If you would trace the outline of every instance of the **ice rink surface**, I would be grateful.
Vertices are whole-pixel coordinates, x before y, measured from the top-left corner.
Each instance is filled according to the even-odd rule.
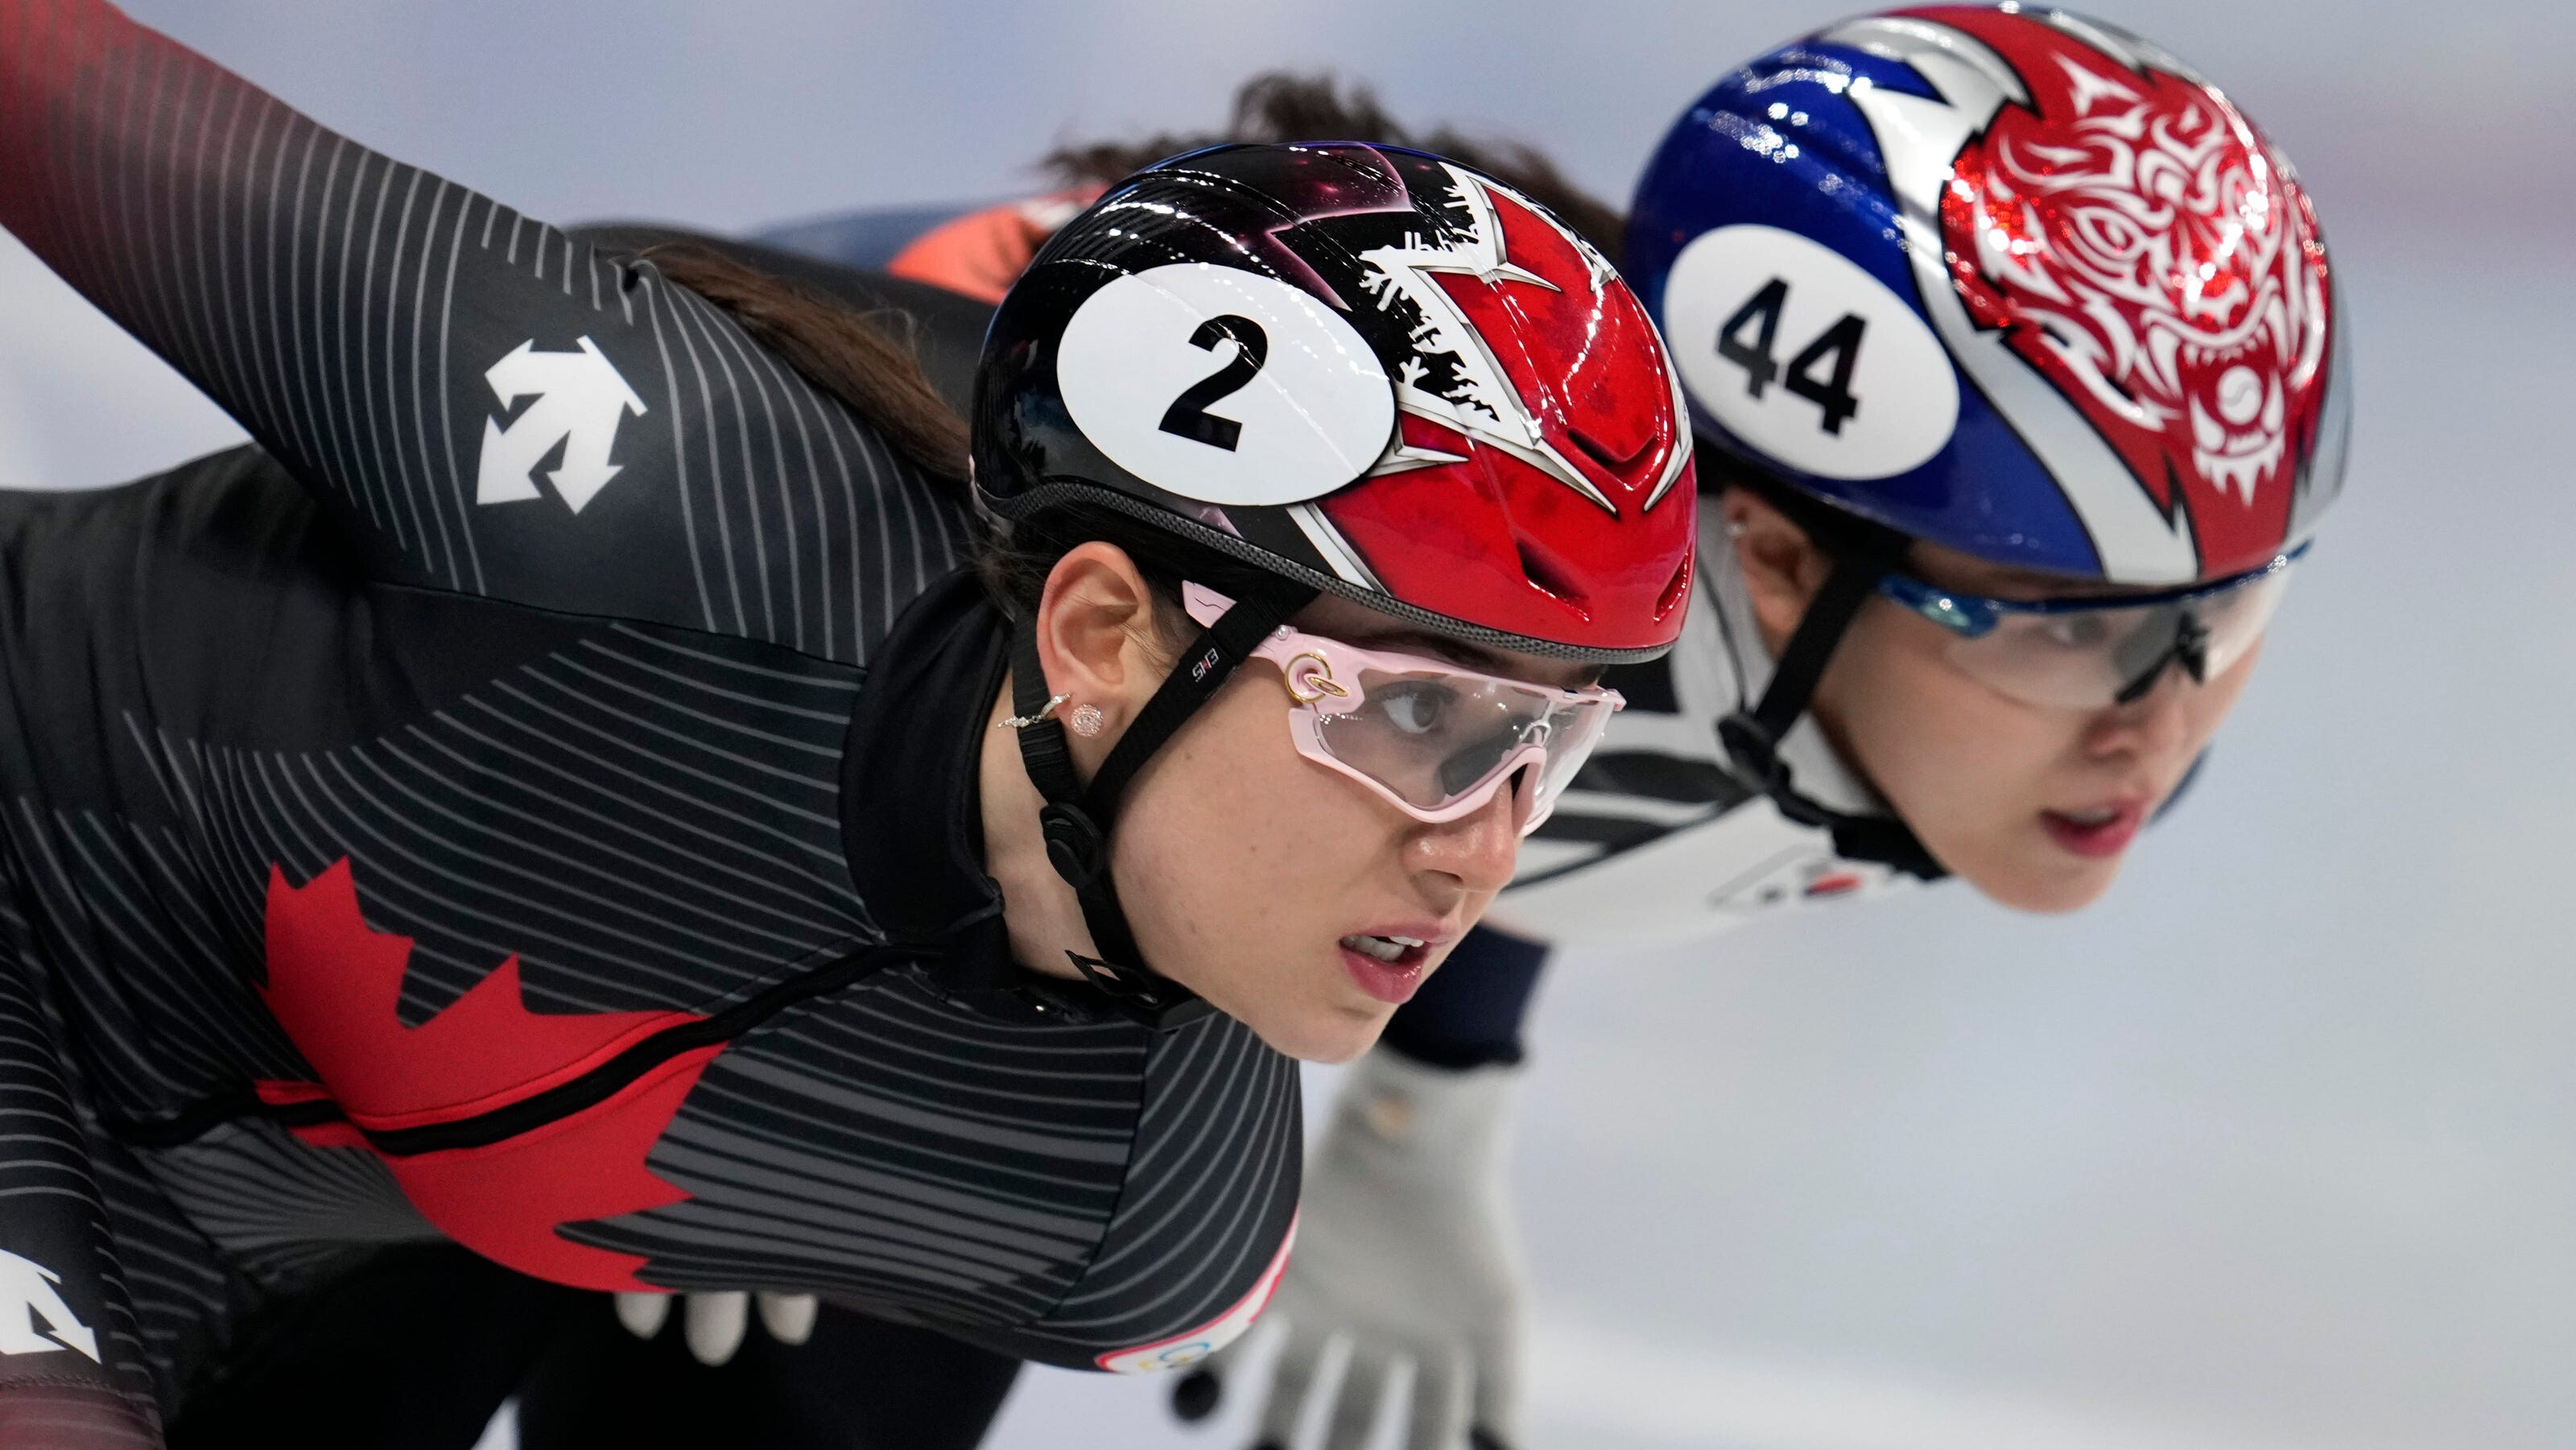
[[[2216,74],[2297,157],[2319,200],[2355,327],[2360,403],[2348,496],[2282,612],[2259,674],[2187,803],[2146,838],[2111,896],[2072,919],[2014,917],[1957,888],[1765,921],[1700,950],[1565,958],[1540,1002],[1517,1175],[1536,1279],[1529,1444],[1599,1450],[2564,1450],[2576,1430],[2576,992],[2565,939],[2576,784],[2576,361],[2576,150],[2575,23],[2556,7],[2101,5]],[[1026,158],[1056,139],[1208,123],[1236,79],[1265,64],[1332,65],[1375,79],[1406,118],[1455,117],[1550,144],[1585,183],[1622,197],[1645,145],[1716,69],[1841,7],[1591,3],[1574,26],[1537,0],[1459,5],[948,7],[806,3],[360,6],[268,0],[148,0],[131,7],[360,139],[556,219],[646,214],[730,229],[853,206],[1010,194]],[[237,437],[212,409],[0,241],[0,483],[105,484]],[[1194,1432],[1170,1425],[1158,1385],[1033,1370],[992,1443],[1001,1450],[1240,1450],[1246,1404]]]

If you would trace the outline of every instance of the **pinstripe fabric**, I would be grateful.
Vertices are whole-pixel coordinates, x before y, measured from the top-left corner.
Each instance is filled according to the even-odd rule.
[[[157,1444],[158,1427],[156,1367],[137,1319],[118,1230],[126,1225],[107,1203],[114,1180],[92,1156],[98,1143],[78,1079],[63,1067],[68,1033],[64,1016],[48,998],[34,947],[34,927],[13,889],[0,899],[0,1146],[0,1247],[53,1275],[63,1302],[94,1336],[101,1365],[85,1364],[67,1344],[65,1323],[48,1323],[42,1340],[57,1347],[0,1356],[0,1443],[40,1448]],[[0,843],[0,874],[14,889],[25,879],[21,863]],[[28,1315],[28,1328],[38,1327],[32,1311],[10,1304],[9,1311]]]
[[[124,1340],[167,1404],[244,1307],[344,1266],[355,1248],[429,1233],[372,1154],[300,1142],[269,1121],[227,1120],[173,1144],[151,1132],[249,1082],[312,1076],[256,995],[269,865],[298,883],[354,861],[369,927],[411,940],[399,1014],[427,1023],[514,956],[532,1009],[558,1014],[673,1007],[708,1014],[881,935],[846,874],[835,789],[856,671],[761,643],[620,621],[472,623],[516,608],[369,585],[336,602],[340,633],[427,639],[509,632],[525,656],[433,697],[440,659],[405,660],[372,678],[381,693],[422,698],[397,719],[318,694],[312,714],[345,721],[353,739],[279,743],[303,721],[194,724],[208,681],[149,669],[144,689],[174,721],[105,697],[84,717],[15,658],[17,706],[7,714],[9,898],[23,972],[78,1031],[67,1054],[33,1042],[11,1062],[68,1058],[107,1118],[155,1146],[64,1151],[112,1222],[101,1300],[135,1303],[140,1325]],[[1037,1356],[1080,1359],[1206,1321],[1260,1274],[1293,1209],[1297,1134],[1294,1071],[1237,1024],[1218,1018],[1160,1037],[1126,1021],[996,1017],[945,991],[932,969],[907,967],[771,1018],[717,1056],[647,1160],[681,1202],[565,1231],[573,1241],[644,1257],[648,1281],[671,1287],[771,1284],[811,1288]],[[221,591],[257,596],[278,587],[143,538],[113,550],[50,548],[107,520],[142,533],[172,499],[265,495],[266,510],[303,507],[275,473],[220,459],[118,493],[0,499],[0,557],[30,599],[0,634],[26,639],[66,573],[94,583],[88,552],[144,559],[162,588],[201,602],[132,652],[223,673],[216,644],[237,612]],[[66,798],[61,781],[90,781],[106,801]]]
[[[402,1054],[508,968],[529,1024],[633,1013],[656,1033],[738,1023],[681,1063],[680,1090],[629,1168],[659,1206],[539,1216],[531,1242],[627,1264],[648,1285],[807,1288],[1031,1356],[1075,1364],[1198,1328],[1243,1300],[1284,1239],[1297,1191],[1292,1067],[1222,1018],[1157,1037],[1077,990],[1010,987],[1007,963],[928,960],[873,971],[889,934],[851,879],[851,832],[947,841],[948,821],[846,820],[852,714],[894,622],[971,544],[963,508],[698,298],[452,185],[342,140],[93,0],[0,0],[0,222],[243,420],[264,445],[95,496],[0,497],[0,1249],[40,1264],[100,1344],[98,1367],[63,1341],[0,1357],[0,1420],[36,1402],[9,1386],[87,1382],[123,1397],[82,1401],[102,1442],[177,1404],[249,1311],[337,1272],[374,1246],[501,1220],[564,1186],[525,1142],[565,1143],[630,1109],[624,1088],[489,1129],[490,1141],[414,1154],[332,1115],[349,1090],[318,1064],[353,1060],[270,1012],[281,983],[355,992],[389,950],[401,976],[355,1070],[433,1071]],[[613,370],[613,473],[571,487],[579,429],[482,503],[485,440],[545,422],[556,391],[504,400],[494,366],[522,353],[599,394]],[[281,958],[276,923],[334,882],[354,900],[356,937]],[[615,1064],[553,1058],[509,1070],[493,1121]],[[412,1082],[435,1125],[480,1124],[482,1108]],[[919,728],[971,732],[985,702],[960,692]],[[952,811],[972,781],[928,787]]]
[[[804,1242],[803,1280],[925,1323],[985,1321],[1036,1325],[1045,1337],[1108,1345],[1142,1344],[1204,1321],[1259,1277],[1288,1227],[1300,1134],[1294,1067],[1229,1019],[1213,1018],[1158,1039],[1121,1020],[1074,1026],[1001,1022],[939,999],[916,975],[900,974],[779,1021],[720,1058],[651,1158],[655,1170],[693,1195],[681,1204],[574,1232],[582,1241],[637,1252],[682,1233],[686,1245],[654,1249],[667,1283],[711,1288],[744,1282],[740,1229]]]
[[[956,1317],[962,1303],[1001,1323],[1033,1321],[1071,1284],[1117,1205],[1137,1116],[1146,1036],[1124,1021],[1072,1026],[1001,1022],[939,999],[908,971],[782,1017],[742,1042],[715,1063],[650,1160],[658,1173],[692,1193],[687,1202],[575,1232],[586,1241],[631,1250],[676,1234],[686,1247],[656,1257],[676,1282],[711,1287],[743,1281],[742,1223],[776,1223],[758,1235],[801,1241],[800,1269],[810,1283],[937,1317]]]
[[[0,150],[0,220],[76,286],[228,408],[267,448],[328,491],[380,578],[719,631],[855,664],[923,585],[952,567],[971,537],[963,512],[857,419],[758,347],[724,313],[641,264],[621,265],[497,203],[336,136],[235,77],[96,4],[13,0],[0,7],[0,112],[17,138]],[[649,410],[616,428],[616,477],[578,515],[551,498],[477,506],[477,465],[487,424],[510,421],[485,374],[519,346],[570,354],[587,337]]]
[[[10,1382],[10,1393],[0,1396],[0,1442],[16,1450],[150,1450],[161,1443],[156,1423],[93,1383],[67,1378],[30,1377]]]
[[[1053,1309],[1045,1322],[1053,1333],[1103,1342],[1142,1344],[1166,1333],[1162,1326],[1195,1321],[1200,1306],[1231,1303],[1266,1268],[1288,1230],[1296,1202],[1295,1181],[1279,1182],[1277,1164],[1296,1164],[1303,1143],[1294,1065],[1230,1019],[1211,1018],[1164,1040],[1146,1073],[1146,1094],[1118,1214],[1080,1282]]]

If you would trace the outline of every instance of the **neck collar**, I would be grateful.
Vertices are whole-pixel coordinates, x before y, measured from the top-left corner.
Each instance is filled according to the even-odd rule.
[[[844,849],[853,884],[889,943],[922,950],[937,988],[995,1015],[1057,1021],[1101,1019],[1117,1012],[1114,1002],[1086,984],[1043,975],[1018,964],[1010,949],[1000,887],[985,870],[979,778],[984,722],[1007,668],[1007,621],[988,603],[971,568],[933,585],[901,616],[877,650],[845,736],[840,807]]]

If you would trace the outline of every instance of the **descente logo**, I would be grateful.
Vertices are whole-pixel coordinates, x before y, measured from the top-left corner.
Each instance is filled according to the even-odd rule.
[[[624,416],[644,416],[649,409],[590,337],[581,336],[574,352],[538,352],[533,341],[523,342],[486,371],[485,379],[505,410],[529,394],[537,400],[505,428],[499,418],[487,418],[478,468],[476,502],[485,505],[535,500],[543,497],[532,477],[532,470],[561,444],[562,462],[546,474],[561,501],[577,515],[621,470],[609,461]]]
[[[59,1294],[60,1276],[41,1264],[0,1249],[0,1355],[20,1355],[74,1350],[96,1363],[100,1359],[95,1332],[76,1317]]]

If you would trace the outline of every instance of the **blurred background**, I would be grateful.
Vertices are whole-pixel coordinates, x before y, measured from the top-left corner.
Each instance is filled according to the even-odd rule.
[[[2225,85],[2295,158],[2320,207],[2354,323],[2360,400],[2349,494],[2276,625],[2266,662],[2188,802],[2145,840],[2111,896],[2073,919],[2016,918],[1958,887],[1768,921],[1691,952],[1566,958],[1540,1003],[1517,1180],[1537,1277],[1529,1440],[1542,1450],[2324,1450],[2564,1450],[2576,1437],[2576,991],[2565,967],[2576,722],[2576,498],[2569,473],[2576,320],[2576,6],[2100,0],[2087,8],[2157,39]],[[1237,82],[1264,67],[1327,68],[1374,83],[1398,115],[1537,142],[1595,191],[1623,202],[1649,144],[1724,66],[1843,13],[1845,4],[1316,0],[1296,4],[557,0],[126,0],[129,9],[367,143],[557,221],[646,217],[741,231],[855,207],[1007,198],[1054,142],[1217,125]],[[0,484],[58,487],[117,483],[239,438],[219,413],[0,239]],[[1156,1384],[1033,1370],[993,1442],[1004,1450],[1240,1450],[1248,1405],[1190,1431],[1170,1424]]]

